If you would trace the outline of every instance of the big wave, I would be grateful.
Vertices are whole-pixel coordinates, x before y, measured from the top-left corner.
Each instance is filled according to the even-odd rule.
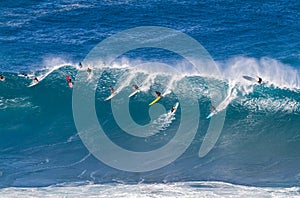
[[[127,59],[109,66],[102,63],[91,66],[95,74],[100,70],[102,74],[99,79],[94,75],[90,81],[98,81],[95,95],[96,101],[95,106],[99,122],[109,137],[116,143],[129,150],[145,151],[162,146],[172,139],[180,123],[181,113],[180,109],[170,118],[164,116],[179,99],[174,93],[174,89],[187,101],[196,98],[199,104],[200,117],[199,127],[193,142],[184,154],[174,162],[164,168],[144,173],[133,173],[116,170],[98,161],[83,145],[74,124],[72,110],[72,91],[65,81],[65,75],[72,75],[75,87],[78,80],[84,80],[89,84],[89,79],[76,79],[76,75],[79,70],[86,70],[87,66],[80,68],[74,63],[55,64],[34,72],[28,76],[23,76],[13,72],[5,73],[6,81],[0,83],[0,105],[1,133],[0,146],[2,159],[0,164],[1,170],[2,186],[43,186],[66,182],[89,181],[97,183],[114,182],[159,182],[217,180],[252,185],[297,185],[299,181],[298,169],[299,165],[299,109],[299,92],[298,71],[294,68],[269,58],[258,59],[243,57],[236,57],[227,61],[219,62],[220,76],[212,76],[208,73],[199,73],[180,62],[173,67],[179,72],[171,73],[160,65],[134,68],[137,62]],[[150,123],[154,132],[146,137],[133,137],[123,131],[115,120],[110,102],[104,100],[110,93],[108,87],[113,85],[117,91],[129,95],[132,91],[132,83],[141,86],[142,91],[129,100],[130,114],[134,122],[142,126]],[[215,104],[219,111],[227,110],[225,123],[220,137],[215,146],[206,156],[199,158],[198,151],[209,125],[209,120],[205,118],[210,112],[211,99],[220,96],[222,105]],[[154,98],[153,90],[166,91],[173,91],[159,102],[161,115],[152,115],[148,105]],[[263,77],[262,85],[243,79],[243,75]],[[28,88],[33,76],[44,79],[35,86]],[[114,103],[122,105],[124,101],[116,96]],[[215,95],[211,88],[219,90],[220,95]],[[189,85],[183,84],[188,81]]]

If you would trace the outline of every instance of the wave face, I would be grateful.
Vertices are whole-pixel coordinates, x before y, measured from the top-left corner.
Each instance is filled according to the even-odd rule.
[[[50,189],[72,191],[72,186],[82,185],[83,192],[91,187],[109,188],[117,183],[121,183],[116,193],[128,192],[131,188],[149,185],[154,195],[158,188],[179,183],[179,192],[183,194],[190,189],[189,182],[214,182],[225,182],[211,191],[216,194],[232,183],[242,185],[242,189],[253,189],[245,185],[256,186],[254,192],[261,193],[259,186],[271,186],[268,192],[276,191],[278,186],[287,195],[299,194],[299,97],[300,35],[299,0],[251,1],[190,0],[186,1],[171,0],[161,1],[145,0],[141,1],[127,0],[101,1],[97,0],[39,1],[0,1],[0,73],[7,77],[4,82],[0,81],[0,191],[12,196],[14,190],[23,187],[30,191],[34,188],[38,193],[51,185]],[[149,152],[172,142],[184,118],[194,124],[199,123],[191,142],[186,151],[171,163],[159,169],[145,172],[128,172],[115,169],[99,160],[87,148],[74,120],[73,94],[79,82],[86,82],[88,86],[95,82],[94,107],[97,120],[111,141],[128,151],[137,152]],[[179,55],[166,50],[147,48],[141,48],[127,52],[110,64],[93,64],[93,78],[87,81],[85,69],[77,69],[78,62],[83,62],[92,49],[102,41],[125,30],[141,26],[152,26],[169,28],[184,33],[203,45],[217,64],[220,75],[195,70]],[[213,129],[212,121],[222,114],[226,115],[224,125],[215,145],[210,149],[199,152],[205,142],[209,129]],[[172,91],[151,108],[148,104],[154,99],[153,91],[165,92],[168,88]],[[142,91],[128,100],[133,84],[142,85]],[[110,95],[109,88],[112,84],[120,93],[110,101],[103,100]],[[171,37],[162,35],[153,39],[142,39],[142,43],[160,42]],[[212,103],[220,113],[206,120]],[[178,101],[180,107],[173,116],[165,114]],[[246,80],[243,76],[256,79],[258,75],[264,79],[262,85]],[[74,82],[74,90],[69,88],[64,78],[69,74]],[[163,63],[179,71],[180,75],[164,70]],[[40,83],[32,87],[28,87],[35,75],[40,79]],[[93,144],[105,151],[104,141],[98,140]],[[136,66],[154,62],[162,64],[141,68]],[[133,128],[138,126],[147,129],[143,134]],[[179,138],[176,145],[183,146],[183,139]],[[159,162],[161,158],[154,158],[149,164]],[[129,122],[120,122],[121,118],[130,118]],[[132,162],[129,156],[124,155],[123,159]],[[82,103],[82,110],[86,109],[88,103]],[[199,112],[199,116],[192,116],[193,111]],[[206,191],[202,185],[197,190]],[[234,187],[230,195],[237,193]],[[144,35],[154,35],[146,31]],[[185,128],[187,135],[191,130]],[[23,72],[30,75],[25,78]],[[283,188],[292,186],[296,188]]]
[[[299,181],[299,125],[300,98],[298,89],[297,74],[292,78],[293,69],[273,59],[265,58],[258,60],[252,58],[238,57],[223,63],[232,65],[231,72],[229,66],[219,68],[224,75],[216,78],[207,77],[203,74],[182,73],[178,75],[161,72],[154,73],[152,68],[135,68],[128,58],[125,63],[116,63],[111,66],[105,66],[105,70],[98,80],[94,74],[92,79],[98,82],[95,94],[95,107],[98,120],[106,134],[113,142],[128,150],[139,151],[148,151],[162,146],[170,141],[175,135],[180,123],[182,114],[181,107],[173,116],[169,117],[164,114],[177,102],[188,101],[192,98],[197,98],[199,104],[200,118],[191,118],[199,121],[199,126],[191,144],[185,152],[174,162],[160,169],[141,173],[134,173],[117,170],[106,165],[94,157],[83,144],[74,123],[72,111],[72,91],[65,82],[65,75],[70,74],[74,81],[74,87],[79,79],[75,78],[78,71],[74,65],[68,64],[57,65],[35,73],[41,78],[47,76],[34,87],[27,87],[32,80],[13,73],[5,73],[7,80],[0,85],[2,95],[0,99],[1,137],[0,141],[1,159],[1,187],[14,186],[42,186],[73,182],[87,182],[100,183],[115,182],[134,183],[143,182],[147,183],[168,182],[197,181],[209,180],[224,181],[248,185],[286,186],[297,185]],[[198,152],[208,128],[210,120],[204,118],[209,114],[212,94],[207,84],[219,87],[223,96],[229,101],[218,110],[227,109],[225,123],[218,141],[211,151],[203,157],[198,157]],[[115,119],[111,104],[128,105],[132,120],[139,125],[151,124],[150,133],[143,137],[136,137],[124,132]],[[251,73],[258,75],[270,73],[268,65],[277,63],[276,70],[285,72],[280,72],[281,76],[288,75],[286,82],[282,77],[276,82],[276,73],[272,76],[266,77],[261,85],[248,81],[240,76]],[[124,98],[116,96],[112,101],[103,101],[106,97],[110,95],[108,87],[113,85],[120,94],[129,95],[132,91],[131,84],[143,85],[140,92],[130,99],[128,103],[124,103]],[[153,92],[157,90],[163,91],[167,88],[173,91],[158,102],[161,115],[152,115],[148,103],[154,99]],[[183,82],[188,81],[191,86],[187,88]],[[180,93],[183,97],[179,99],[175,93]],[[95,73],[103,66],[93,69]],[[244,63],[248,63],[247,67],[243,67]],[[236,75],[228,75],[235,71]],[[152,130],[157,132],[151,134]],[[190,103],[191,108],[195,107]]]

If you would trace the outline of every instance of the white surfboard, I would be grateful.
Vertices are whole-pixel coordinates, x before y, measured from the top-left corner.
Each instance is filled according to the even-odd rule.
[[[39,83],[48,76],[51,72],[49,72],[39,77],[36,78],[38,78],[38,82],[34,82],[34,80],[32,81],[28,87],[32,87],[38,84]]]
[[[165,91],[162,95],[162,97],[164,97],[169,94],[171,93],[171,89],[170,91],[169,89]]]
[[[68,86],[71,88],[73,88],[73,83],[71,82],[72,83],[68,83]]]
[[[251,82],[257,82],[257,79],[249,76],[242,76],[243,78]]]
[[[179,102],[175,102],[177,103],[174,105],[175,110],[174,108],[174,111],[171,112],[171,110],[168,114],[169,116],[174,115],[178,108],[179,104]]]
[[[36,82],[34,82],[34,81],[30,83],[28,87],[32,87],[38,84],[39,82],[40,81]]]
[[[217,112],[215,109],[214,111],[209,114],[206,118],[207,119],[208,119],[215,115]]]
[[[138,89],[133,92],[128,96],[129,98],[140,92],[140,90]]]
[[[32,87],[36,85],[42,81],[44,79],[50,74],[54,71],[62,67],[66,66],[66,64],[60,64],[62,65],[58,65],[52,68],[47,72],[44,74],[39,76],[35,76],[37,77],[39,81],[36,83],[32,82],[28,87]],[[34,75],[31,76],[34,77]]]
[[[115,91],[114,93],[110,95],[110,96],[105,99],[105,101],[111,100],[115,95],[116,97],[117,93]]]
[[[93,73],[91,72],[92,73],[88,73],[88,75],[87,79],[90,80],[93,78]]]

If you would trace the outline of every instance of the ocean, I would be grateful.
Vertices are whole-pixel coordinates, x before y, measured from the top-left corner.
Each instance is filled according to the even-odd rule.
[[[229,1],[209,0],[205,1],[153,0],[136,1],[126,0],[84,1],[80,0],[58,1],[19,1],[0,1],[0,61],[0,73],[5,77],[5,81],[0,81],[0,194],[5,197],[207,197],[300,197],[300,80],[299,76],[300,58],[300,2],[295,0],[289,1]],[[160,92],[163,97],[153,105],[148,104],[155,99],[154,91]],[[104,101],[110,94],[110,86],[114,87],[116,95],[110,100]],[[139,92],[129,98],[134,84],[139,86]],[[66,78],[69,74],[74,88],[69,88]],[[35,77],[39,78],[39,84],[29,87]],[[172,114],[169,110],[178,102],[179,106]],[[263,79],[261,84],[257,82],[259,77]],[[87,68],[93,70],[90,75]],[[212,112],[212,118],[206,118]]]

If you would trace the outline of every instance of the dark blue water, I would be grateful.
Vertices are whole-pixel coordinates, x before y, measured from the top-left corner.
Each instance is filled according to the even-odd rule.
[[[154,183],[177,181],[222,181],[246,185],[265,186],[299,186],[300,148],[299,120],[300,104],[298,68],[300,64],[300,24],[299,17],[300,5],[299,1],[142,1],[46,1],[1,1],[0,8],[0,73],[6,77],[6,81],[0,83],[0,186],[44,186],[61,183],[70,183],[90,181],[96,183],[116,182],[135,183],[139,182]],[[78,136],[72,113],[72,91],[65,82],[65,75],[70,75],[74,79],[78,71],[75,66],[101,41],[121,31],[140,26],[163,26],[180,31],[196,39],[211,55],[217,63],[224,78],[216,77],[212,80],[224,83],[226,88],[238,91],[228,105],[225,124],[217,144],[207,156],[199,159],[198,151],[209,124],[205,118],[209,111],[210,100],[207,94],[208,90],[201,74],[186,77],[193,85],[192,93],[198,97],[200,114],[200,124],[193,142],[184,154],[173,163],[160,169],[143,173],[134,173],[117,170],[104,164],[91,155]],[[96,109],[99,121],[111,139],[129,150],[148,150],[162,146],[172,138],[180,122],[181,111],[176,112],[176,119],[158,135],[148,138],[137,139],[121,131],[114,120],[110,107],[110,102],[102,102],[109,94],[108,86],[115,85],[121,74],[129,73],[128,68],[118,69],[109,68],[99,81],[96,96]],[[134,121],[144,125],[150,121],[148,103],[153,99],[152,92],[165,84],[166,80],[164,76],[156,79],[147,90],[132,99],[130,109]],[[145,62],[154,60],[174,65],[181,62],[182,57],[160,51],[142,49],[125,54],[127,64],[131,65],[137,61]],[[27,87],[32,80],[16,75],[23,72],[41,76],[49,71],[53,71],[37,85],[31,88]],[[260,75],[264,80],[263,85],[251,84],[240,77],[243,75]],[[168,109],[179,99],[172,94],[160,102]],[[116,65],[125,64],[120,61]],[[182,91],[181,87],[173,87]]]

